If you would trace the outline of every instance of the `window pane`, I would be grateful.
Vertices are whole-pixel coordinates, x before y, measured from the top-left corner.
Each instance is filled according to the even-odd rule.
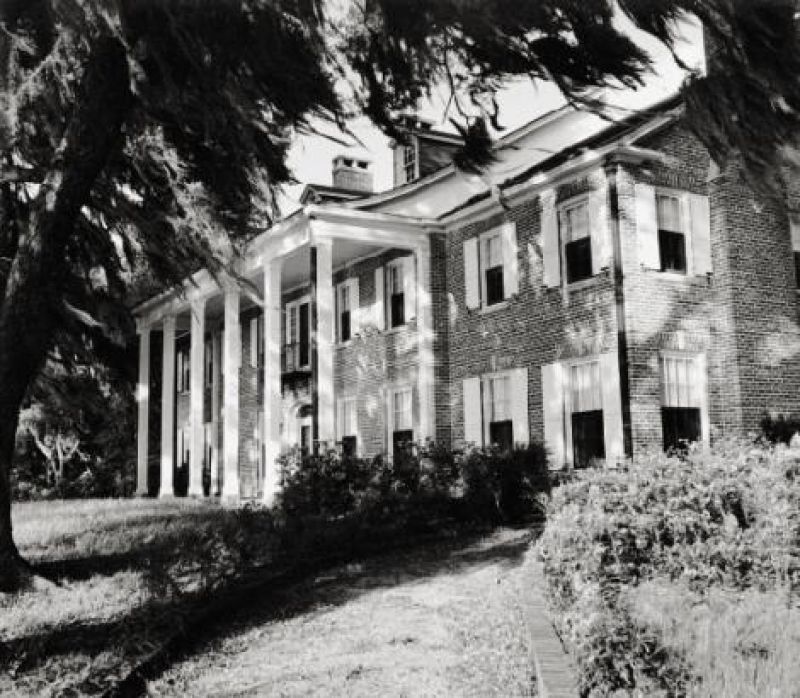
[[[677,232],[681,232],[682,230],[679,199],[675,196],[658,194],[656,198],[657,208],[657,217],[659,230],[665,230]]]
[[[350,314],[349,310],[344,312],[340,316],[340,338],[342,342],[348,341],[351,337],[351,331]]]
[[[490,421],[502,421],[511,418],[510,401],[510,378],[506,376],[489,379],[490,399]]]
[[[490,443],[498,448],[502,451],[510,451],[513,447],[513,425],[511,420],[505,420],[503,421],[494,421],[490,423],[489,428]]]
[[[599,361],[592,361],[579,364],[572,367],[570,376],[572,396],[572,412],[583,412],[602,409],[602,398]]]
[[[662,363],[663,407],[699,407],[697,364],[694,357],[676,357],[663,357]]]
[[[700,408],[662,407],[662,421],[663,443],[665,452],[679,451],[685,451],[689,443],[698,442],[701,438]]]
[[[503,262],[502,255],[502,249],[501,240],[499,235],[494,235],[485,239],[484,244],[483,259],[485,268],[489,268],[497,266],[502,266]]]
[[[504,301],[504,289],[503,266],[498,266],[486,270],[486,305],[492,305]]]
[[[352,458],[356,456],[357,452],[357,440],[356,436],[349,435],[342,438],[342,456],[348,458]]]
[[[567,274],[567,282],[572,283],[592,277],[591,244],[590,238],[586,237],[585,238],[572,242],[567,243],[565,247]]]
[[[661,271],[669,271],[682,273],[686,273],[687,269],[686,263],[685,240],[684,234],[673,232],[666,230],[659,230],[658,234],[660,259],[661,263]]]
[[[602,410],[572,413],[572,428],[574,464],[576,468],[586,467],[592,464],[595,459],[605,459],[603,416]]]
[[[564,242],[573,242],[589,236],[589,228],[588,205],[584,202],[566,209],[565,208],[563,217],[564,223]]]
[[[397,327],[405,324],[404,313],[405,304],[404,297],[404,293],[400,292],[391,294],[390,306],[391,320],[391,327]]]
[[[794,252],[794,260],[796,276],[796,280],[797,288],[800,289],[800,252]]]

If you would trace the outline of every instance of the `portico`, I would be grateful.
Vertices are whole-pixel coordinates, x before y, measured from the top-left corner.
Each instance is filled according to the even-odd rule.
[[[234,269],[237,281],[230,277],[215,279],[203,270],[185,284],[182,293],[168,292],[136,308],[139,341],[137,494],[147,494],[152,379],[161,379],[158,497],[221,495],[226,501],[255,496],[272,505],[279,488],[278,458],[286,449],[300,445],[301,427],[287,423],[287,404],[295,404],[293,419],[307,419],[312,450],[341,447],[342,426],[336,385],[341,371],[363,359],[390,352],[394,362],[397,332],[404,332],[402,381],[414,380],[414,438],[418,441],[435,438],[434,409],[433,315],[431,305],[430,234],[438,231],[436,224],[425,220],[320,206],[308,206],[255,239]],[[366,278],[361,271],[370,259],[403,258],[408,309],[401,328],[387,326],[386,311],[390,300],[382,267]],[[160,376],[151,375],[151,338],[158,333],[163,338]],[[362,273],[361,293],[357,280],[335,284],[335,279]],[[297,298],[308,304],[307,308],[289,312]],[[375,437],[358,451],[375,451]],[[391,452],[391,436],[386,434],[383,451]],[[340,289],[344,286],[355,293],[353,298]]]

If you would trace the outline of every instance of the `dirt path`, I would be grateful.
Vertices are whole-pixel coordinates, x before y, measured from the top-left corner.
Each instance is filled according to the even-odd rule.
[[[387,555],[342,568],[266,600],[262,608],[249,609],[247,617],[232,618],[223,637],[207,644],[148,686],[149,695],[214,696],[328,696],[398,697],[443,696],[534,696],[533,671],[519,597],[521,585],[526,583],[521,566],[530,536],[529,532],[504,530],[478,542],[440,544],[409,553]]]

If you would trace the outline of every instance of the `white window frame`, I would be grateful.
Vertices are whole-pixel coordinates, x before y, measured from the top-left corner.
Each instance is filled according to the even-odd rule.
[[[604,425],[606,417],[606,407],[604,403],[603,386],[603,377],[601,355],[588,356],[562,361],[563,373],[564,405],[565,414],[564,429],[566,463],[574,467],[575,459],[572,426],[572,416],[574,412],[572,376],[573,368],[590,364],[597,363],[600,381],[599,385],[600,399],[600,408],[603,413]],[[606,443],[604,448],[608,449],[610,444]],[[603,437],[605,442],[605,429]]]
[[[394,455],[394,431],[401,431],[410,430],[414,438],[416,437],[416,431],[414,423],[414,389],[412,385],[408,384],[402,384],[391,387],[388,392],[388,446],[387,450],[392,458]],[[408,414],[408,426],[402,426],[398,425],[396,418],[395,404],[396,396],[407,393],[409,395]]]
[[[288,346],[300,342],[300,323],[299,310],[301,305],[305,304],[309,304],[309,333],[308,337],[309,351],[309,363],[302,366],[296,367],[302,369],[309,368],[311,360],[311,335],[312,331],[311,324],[311,318],[310,295],[306,294],[294,300],[288,302],[284,304],[285,340],[285,345]],[[290,319],[292,308],[296,313],[296,332],[292,335]]]
[[[358,302],[358,298],[354,299],[354,288],[353,279],[347,279],[335,285],[335,308],[336,316],[335,321],[336,341],[340,344],[345,344],[351,341],[355,335],[356,331],[355,322],[357,314]],[[341,304],[343,291],[347,291],[348,301],[348,309],[350,313],[350,336],[346,341],[342,337],[341,315],[343,311]],[[354,300],[356,304],[354,307]]]
[[[336,438],[337,442],[341,443],[345,437],[351,436],[356,438],[356,449],[357,453],[361,453],[361,443],[360,432],[358,422],[358,399],[356,395],[347,395],[336,399]],[[352,420],[351,429],[346,429],[346,422]],[[350,419],[346,418],[349,412]]]
[[[693,259],[693,245],[690,204],[688,199],[689,191],[660,186],[654,186],[656,236],[660,230],[658,214],[658,196],[677,198],[679,205],[680,231],[673,231],[683,233],[686,262],[686,269],[685,273],[673,271],[660,271],[660,273],[671,276],[683,278],[693,275],[694,264]],[[660,248],[659,244],[659,265],[663,266]]]
[[[507,300],[504,287],[502,300],[492,305],[488,305],[488,293],[486,275],[487,271],[492,267],[487,267],[486,249],[491,241],[496,240],[498,246],[500,258],[500,266],[504,275],[509,272],[506,268],[504,257],[504,241],[502,228],[495,228],[481,234],[478,239],[478,263],[480,279],[480,302],[481,308],[493,308],[497,306],[502,306]]]
[[[566,212],[584,205],[586,209],[587,225],[587,233],[585,237],[590,240],[590,255],[595,255],[592,246],[592,230],[590,194],[587,192],[558,203],[557,208],[557,217],[560,263],[562,286],[572,288],[590,282],[594,277],[594,272],[589,276],[574,282],[568,282],[567,266],[566,245],[575,240],[567,240],[566,231]],[[593,268],[595,260],[591,257],[591,264]]]
[[[401,154],[404,183],[408,183],[416,180],[419,176],[419,156],[416,138],[411,137],[409,144],[403,145]]]
[[[385,266],[385,305],[386,329],[390,331],[408,325],[409,319],[406,315],[406,300],[405,295],[407,292],[405,274],[405,257],[398,257],[388,262]],[[403,323],[398,325],[393,325],[392,308],[392,279],[393,271],[399,274],[404,296],[404,311]]]
[[[516,423],[513,413],[513,396],[512,394],[513,370],[505,370],[481,375],[482,415],[482,427],[483,445],[487,446],[491,445],[490,427],[492,421],[500,421],[492,419],[495,405],[493,401],[493,385],[494,381],[503,380],[507,382],[505,401],[507,403],[506,408],[508,413],[505,419],[512,421],[512,432]]]
[[[708,374],[707,357],[704,352],[697,352],[673,350],[661,350],[658,356],[660,389],[659,398],[659,407],[681,407],[696,408],[700,410],[701,428],[701,443],[707,445],[710,441],[710,425],[708,387]],[[695,384],[692,389],[693,395],[693,401],[697,404],[685,405],[670,405],[665,402],[666,390],[664,371],[664,359],[692,360],[694,366],[695,374],[694,378]]]

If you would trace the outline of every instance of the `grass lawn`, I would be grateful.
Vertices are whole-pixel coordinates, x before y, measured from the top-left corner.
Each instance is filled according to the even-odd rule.
[[[84,501],[22,503],[13,505],[13,515],[17,541],[23,555],[44,573],[58,580],[58,587],[12,596],[0,596],[0,695],[53,695],[99,693],[106,687],[108,681],[123,674],[168,636],[201,593],[214,588],[246,566],[269,561],[271,533],[267,521],[192,500],[90,500]],[[242,540],[243,522],[247,524],[247,541]]]
[[[520,601],[520,586],[527,583],[521,563],[531,535],[526,532],[502,530],[480,541],[439,543],[411,552],[387,554],[335,569],[329,573],[293,587],[232,619],[218,637],[197,647],[194,653],[147,687],[150,695],[180,696],[227,695],[312,696],[442,696],[534,696],[533,671]]]

